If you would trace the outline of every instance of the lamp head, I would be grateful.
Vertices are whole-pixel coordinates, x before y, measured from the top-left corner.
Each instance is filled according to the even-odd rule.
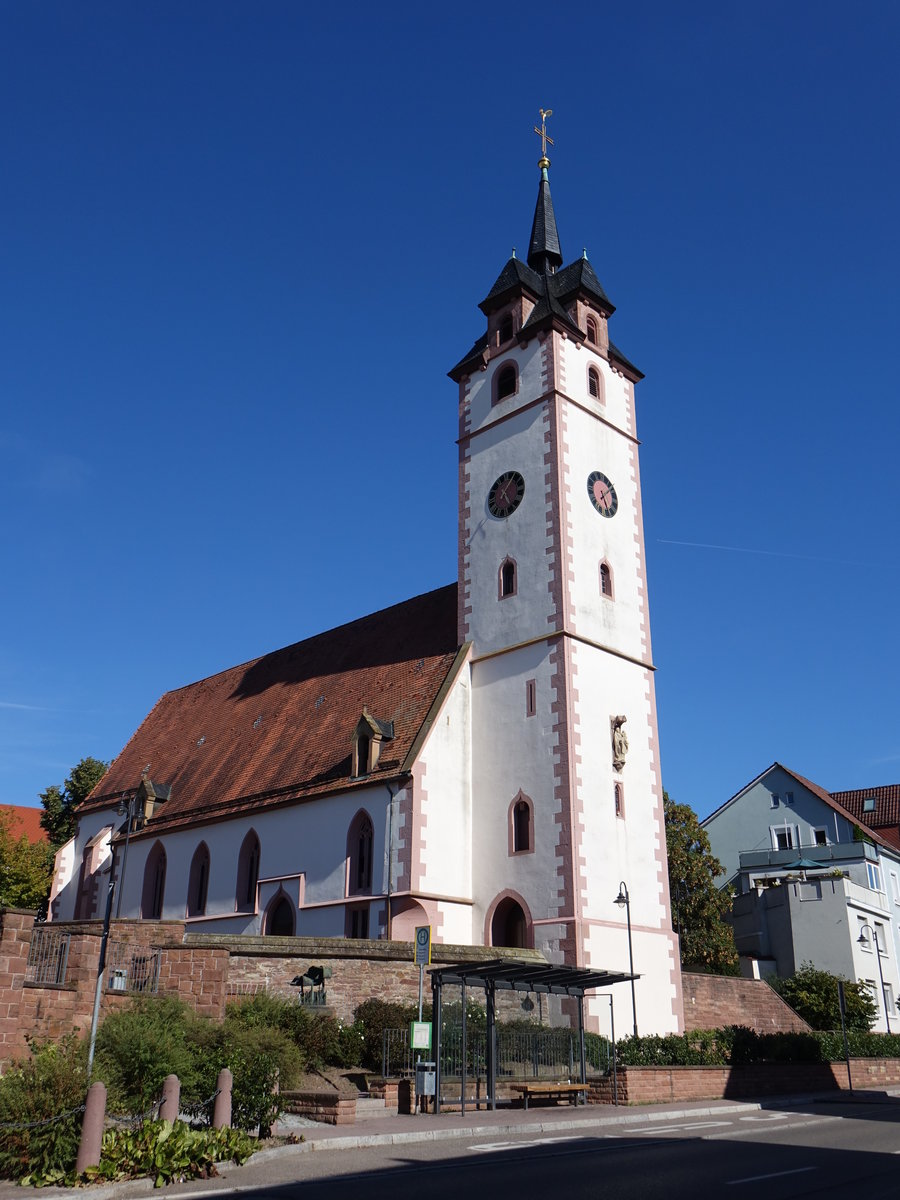
[[[620,908],[626,906],[628,903],[628,899],[627,894],[623,887],[620,885],[619,893],[613,902]]]

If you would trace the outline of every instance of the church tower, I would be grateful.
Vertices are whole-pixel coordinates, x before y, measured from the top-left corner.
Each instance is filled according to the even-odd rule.
[[[642,374],[609,340],[608,323],[615,310],[585,255],[565,267],[551,197],[543,111],[540,179],[526,262],[513,254],[480,306],[487,330],[449,374],[459,384],[459,540],[458,617],[460,642],[471,642],[471,725],[473,937],[493,945],[533,945],[557,964],[629,970],[629,915],[637,997],[633,1015],[630,989],[614,988],[616,1029],[671,1032],[682,1027],[679,957],[671,924],[646,576],[634,389]],[[592,1029],[609,1029],[605,997],[589,1005]],[[622,883],[630,906],[615,905]]]

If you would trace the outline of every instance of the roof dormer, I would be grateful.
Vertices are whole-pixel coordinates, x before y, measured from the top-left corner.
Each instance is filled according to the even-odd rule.
[[[371,715],[365,707],[355,729],[352,740],[352,775],[357,778],[366,776],[376,769],[383,743],[394,740],[394,728],[393,721],[383,721]]]

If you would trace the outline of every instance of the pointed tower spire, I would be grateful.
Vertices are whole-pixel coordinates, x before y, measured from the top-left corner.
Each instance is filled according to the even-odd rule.
[[[554,145],[546,130],[546,119],[552,115],[552,110],[540,109],[541,127],[535,126],[534,132],[542,138],[542,155],[538,164],[541,170],[541,176],[527,259],[528,265],[542,274],[553,274],[563,261],[550,191],[548,172],[550,161],[546,154],[547,145]]]

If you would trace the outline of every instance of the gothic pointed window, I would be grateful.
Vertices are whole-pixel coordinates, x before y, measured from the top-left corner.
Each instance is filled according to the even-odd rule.
[[[371,892],[372,882],[373,849],[374,833],[371,818],[362,809],[352,821],[348,835],[348,874],[347,878],[348,894],[366,894]]]
[[[239,855],[236,888],[235,911],[252,913],[256,911],[257,901],[257,888],[260,864],[260,843],[255,831],[251,830],[246,836],[242,844]]]
[[[209,851],[205,843],[201,843],[193,855],[189,875],[188,889],[187,912],[187,917],[196,917],[205,915],[206,910],[210,859]]]
[[[508,818],[509,822],[509,854],[522,854],[534,852],[534,818],[532,801],[520,790],[510,806]]]
[[[142,919],[161,919],[163,911],[166,873],[166,854],[161,842],[156,842],[149,853],[145,866],[142,895],[141,912]]]
[[[516,393],[518,381],[517,369],[514,363],[507,363],[498,370],[495,379],[495,403]]]

